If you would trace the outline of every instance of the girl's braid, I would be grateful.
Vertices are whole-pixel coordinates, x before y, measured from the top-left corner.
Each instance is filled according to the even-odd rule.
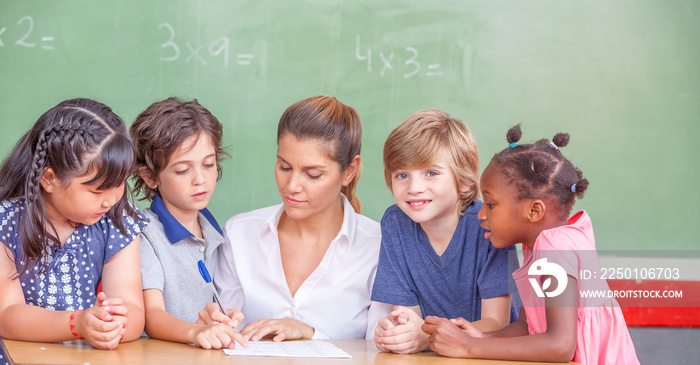
[[[75,139],[79,137],[83,139],[87,136],[94,138],[94,132],[87,126],[91,123],[84,123],[81,117],[77,120],[72,122],[63,119],[57,124],[42,131],[37,142],[32,163],[31,176],[27,179],[26,192],[26,198],[28,203],[34,202],[41,191],[41,180],[47,161],[47,151],[51,145],[56,144],[62,146],[61,150],[65,153],[71,153],[70,148],[76,143]]]

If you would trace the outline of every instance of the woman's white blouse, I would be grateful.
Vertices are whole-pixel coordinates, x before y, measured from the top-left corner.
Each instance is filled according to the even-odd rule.
[[[238,308],[245,314],[245,320],[237,330],[241,329],[247,324],[261,319],[292,318],[301,321],[315,328],[314,339],[346,339],[373,338],[378,319],[389,314],[391,306],[385,303],[371,302],[371,292],[376,272],[381,240],[380,224],[355,212],[347,199],[343,196],[344,219],[339,233],[333,240],[319,265],[300,286],[293,298],[289,291],[282,264],[277,227],[284,208],[282,204],[240,214],[229,219],[224,228],[225,241],[219,248],[219,265],[213,277],[225,308]]]

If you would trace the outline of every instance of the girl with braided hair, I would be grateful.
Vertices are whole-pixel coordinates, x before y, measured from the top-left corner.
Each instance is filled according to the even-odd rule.
[[[462,318],[449,320],[432,317],[427,317],[423,329],[429,335],[430,348],[444,356],[535,361],[568,362],[572,360],[581,364],[639,364],[636,354],[619,305],[614,298],[593,298],[580,295],[585,291],[610,291],[605,280],[580,277],[580,269],[601,269],[596,251],[591,220],[586,211],[580,211],[569,217],[576,198],[582,198],[589,184],[582,174],[558,149],[568,144],[569,134],[558,133],[551,141],[543,139],[531,144],[518,144],[522,133],[518,124],[509,130],[507,137],[509,147],[495,155],[483,173],[480,181],[484,203],[478,215],[486,232],[484,236],[496,247],[501,248],[523,243],[523,266],[512,274],[522,301],[522,308],[518,320],[502,330],[484,333]]]
[[[113,349],[121,342],[137,339],[143,331],[144,318],[139,259],[139,233],[147,223],[127,199],[129,191],[126,181],[132,172],[135,161],[135,152],[124,122],[108,106],[89,99],[73,99],[62,102],[42,115],[31,129],[20,140],[0,167],[0,328],[0,337],[49,343],[83,338],[96,348]],[[100,280],[104,292],[97,293]]]

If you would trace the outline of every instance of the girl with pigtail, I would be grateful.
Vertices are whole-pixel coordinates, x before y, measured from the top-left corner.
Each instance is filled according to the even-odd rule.
[[[55,342],[84,339],[97,348],[113,349],[121,342],[137,339],[143,331],[144,319],[139,260],[139,233],[146,224],[139,212],[126,200],[129,190],[125,180],[131,175],[135,160],[135,152],[124,122],[108,106],[89,99],[73,99],[62,102],[42,115],[32,128],[23,136],[0,167],[0,276],[0,336],[11,339],[45,342]],[[104,292],[96,292],[101,279]]]
[[[579,293],[594,290],[609,290],[605,281],[579,277],[581,269],[600,270],[591,220],[586,211],[580,211],[569,217],[576,198],[581,199],[589,184],[582,174],[559,150],[569,143],[569,134],[558,133],[551,141],[543,139],[531,144],[519,144],[521,130],[519,124],[509,130],[507,136],[509,147],[496,154],[481,176],[481,187],[484,203],[478,215],[486,232],[484,235],[497,249],[523,243],[523,266],[512,274],[523,302],[519,319],[500,331],[484,333],[462,318],[448,320],[435,317],[427,317],[422,329],[429,335],[430,348],[444,356],[514,360],[564,362],[574,361],[581,364],[640,364],[619,306],[614,298],[587,298]]]

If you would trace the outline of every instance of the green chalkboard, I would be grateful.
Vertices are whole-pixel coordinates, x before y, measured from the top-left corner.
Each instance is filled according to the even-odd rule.
[[[198,99],[222,121],[232,156],[226,163],[211,209],[222,223],[231,215],[280,202],[273,176],[276,146],[275,127],[283,110],[298,99],[317,94],[332,95],[359,110],[364,126],[363,152],[364,172],[358,191],[367,215],[377,220],[393,199],[383,181],[381,150],[388,133],[409,115],[422,108],[440,108],[468,122],[477,135],[484,167],[494,153],[504,147],[506,128],[521,121],[525,140],[533,140],[562,131],[571,132],[572,142],[564,151],[592,182],[586,197],[576,205],[592,215],[599,249],[697,249],[700,235],[700,2],[693,0],[636,0],[428,1],[420,0],[192,1],[170,0],[138,1],[1,1],[0,6],[0,152],[3,156],[39,115],[62,100],[79,96],[94,98],[111,106],[128,124],[148,105],[169,96]]]

